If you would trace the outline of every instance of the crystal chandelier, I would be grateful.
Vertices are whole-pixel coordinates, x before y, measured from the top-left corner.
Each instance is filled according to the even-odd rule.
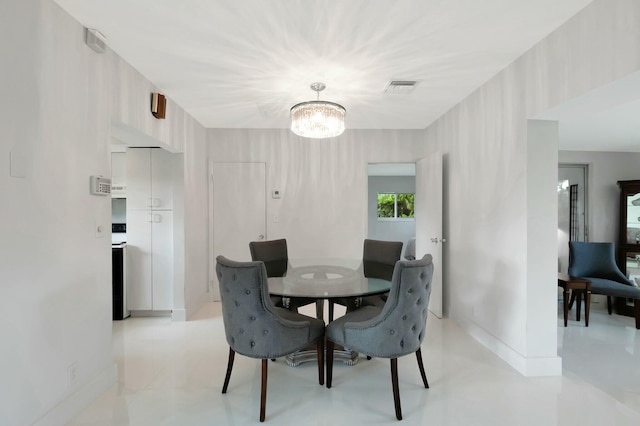
[[[345,130],[344,119],[346,111],[344,107],[338,104],[331,102],[319,100],[319,93],[326,88],[324,83],[317,82],[310,85],[311,89],[317,92],[317,100],[299,103],[293,106],[290,111],[291,119],[291,130],[296,134],[303,137],[318,139],[334,137],[339,136]]]

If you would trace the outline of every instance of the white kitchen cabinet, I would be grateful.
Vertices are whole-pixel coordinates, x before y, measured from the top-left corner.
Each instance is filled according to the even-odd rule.
[[[173,210],[174,173],[173,163],[174,161],[173,154],[160,148],[129,148],[126,153],[127,202],[127,209]]]
[[[173,211],[132,210],[127,213],[127,239],[128,261],[127,275],[128,289],[128,310],[171,310],[173,306],[173,266],[174,262],[173,249]]]
[[[128,265],[127,275],[128,289],[128,309],[135,311],[169,311],[173,309],[174,243],[173,210],[174,170],[173,165],[174,159],[171,153],[159,148],[129,148],[126,153],[127,185],[127,231]]]

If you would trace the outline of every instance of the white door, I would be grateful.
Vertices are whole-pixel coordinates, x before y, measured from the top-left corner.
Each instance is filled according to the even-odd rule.
[[[432,255],[434,268],[429,306],[429,310],[440,319],[443,315],[442,244],[446,241],[443,237],[442,231],[443,192],[442,187],[442,156],[440,152],[436,152],[416,162],[415,222],[416,226],[416,258],[420,258],[427,253]]]
[[[248,242],[266,239],[266,163],[213,163],[212,172],[213,201],[212,206],[213,254],[210,259],[210,275],[213,288],[214,300],[219,300],[219,293],[218,284],[215,272],[215,259],[218,255],[222,255],[232,260],[241,261],[251,260]]]

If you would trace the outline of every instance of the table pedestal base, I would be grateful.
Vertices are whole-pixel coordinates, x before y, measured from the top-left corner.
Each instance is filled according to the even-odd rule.
[[[317,363],[317,354],[316,350],[305,350],[307,349],[285,356],[285,360],[290,367],[296,367],[303,363],[312,361]],[[334,349],[334,360],[342,361],[345,365],[352,366],[357,364],[358,362],[359,353],[357,352],[346,349]]]

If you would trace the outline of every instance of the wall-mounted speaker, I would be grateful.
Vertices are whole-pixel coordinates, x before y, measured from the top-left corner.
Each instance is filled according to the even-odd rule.
[[[157,93],[151,93],[151,112],[154,117],[158,119],[164,119],[166,111],[166,99],[164,95]]]
[[[85,28],[85,44],[98,54],[102,54],[106,50],[106,46],[105,37],[98,31],[94,29]]]

